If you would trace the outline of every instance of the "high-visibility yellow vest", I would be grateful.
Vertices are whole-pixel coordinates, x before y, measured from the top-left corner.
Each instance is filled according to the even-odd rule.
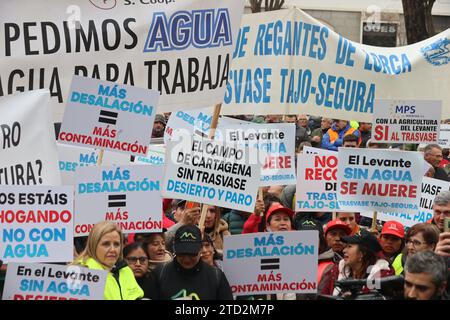
[[[135,300],[143,297],[144,293],[137,282],[132,271],[130,267],[126,266],[126,267],[119,269],[119,284],[111,272],[108,272],[104,293],[104,300]],[[99,270],[105,270],[102,264],[101,264],[94,259],[90,258],[85,261],[79,263],[84,266],[90,269]]]
[[[393,267],[395,271],[395,275],[400,275],[402,274],[404,269],[402,263],[402,258],[403,254],[401,253],[397,255],[397,256],[394,260],[392,264],[392,268]]]

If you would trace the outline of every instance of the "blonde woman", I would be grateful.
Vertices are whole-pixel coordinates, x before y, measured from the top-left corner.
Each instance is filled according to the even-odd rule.
[[[104,293],[104,300],[135,300],[143,297],[144,293],[138,284],[131,269],[123,259],[122,253],[123,239],[123,234],[116,224],[108,221],[103,221],[95,225],[89,234],[86,246],[84,250],[75,261],[76,264],[92,269],[101,270],[107,270],[108,272]]]

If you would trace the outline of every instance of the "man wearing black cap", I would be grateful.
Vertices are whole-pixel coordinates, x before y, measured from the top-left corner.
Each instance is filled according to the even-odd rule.
[[[191,300],[232,300],[233,298],[231,289],[224,273],[219,269],[211,266],[201,260],[200,252],[202,247],[202,237],[199,228],[193,225],[188,224],[180,227],[176,232],[174,240],[173,249],[176,256],[173,261],[163,265],[158,266],[155,270],[155,275],[154,279],[157,290],[157,297],[161,300],[172,300],[176,299]]]
[[[152,132],[152,138],[162,138],[164,135],[164,133],[166,125],[166,119],[163,115],[159,114],[158,113],[155,117],[155,119]]]

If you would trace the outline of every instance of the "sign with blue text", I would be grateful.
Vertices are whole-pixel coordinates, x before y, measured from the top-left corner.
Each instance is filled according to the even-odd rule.
[[[228,236],[224,237],[224,246],[223,269],[233,292],[234,296],[280,293],[317,293],[318,231],[305,231],[273,232],[256,233]]]
[[[73,258],[73,186],[52,187],[46,186],[0,186],[0,259],[7,263],[12,262],[71,262]]]
[[[3,296],[3,300],[103,300],[107,274],[107,270],[95,270],[82,267],[76,265],[66,266],[47,264],[15,263],[9,263],[6,275]]]
[[[80,236],[87,235],[93,226],[97,223],[104,220],[116,222],[124,232],[160,232],[162,228],[162,208],[161,187],[163,170],[162,166],[136,165],[126,166],[92,167],[80,167],[77,172],[76,179],[75,206],[77,214],[75,218],[75,235]]]
[[[372,122],[372,115],[376,110],[375,99],[393,99],[412,100],[433,99],[443,101],[443,118],[450,118],[450,55],[450,29],[423,41],[411,45],[399,47],[379,47],[366,45],[351,41],[338,34],[323,23],[297,8],[245,15],[237,36],[232,65],[222,107],[221,114],[305,114],[340,119],[349,119],[366,122]]]
[[[66,109],[59,136],[59,143],[103,149],[135,155],[146,155],[150,143],[153,124],[155,117],[159,94],[155,91],[88,78],[78,76],[74,76],[72,82]]]
[[[163,196],[167,198],[180,199],[249,212],[253,212],[255,206],[261,171],[261,167],[256,159],[250,157],[256,155],[256,151],[247,147],[237,144],[228,144],[222,141],[214,141],[194,136],[182,136],[182,140],[169,142],[166,154],[164,172]]]

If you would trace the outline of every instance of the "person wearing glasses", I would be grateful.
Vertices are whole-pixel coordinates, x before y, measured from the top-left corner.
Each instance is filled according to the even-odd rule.
[[[123,255],[128,265],[132,270],[137,282],[141,288],[144,292],[144,298],[154,299],[155,297],[156,288],[152,286],[152,282],[151,279],[153,275],[149,267],[149,257],[144,244],[141,242],[135,242],[130,244],[123,249]]]
[[[438,242],[439,238],[439,231],[437,227],[433,225],[425,223],[421,223],[413,226],[407,231],[406,236],[406,244],[405,248],[402,253],[397,256],[394,261],[392,265],[395,271],[395,275],[404,275],[404,267],[408,258],[414,254],[424,251],[434,251]]]

